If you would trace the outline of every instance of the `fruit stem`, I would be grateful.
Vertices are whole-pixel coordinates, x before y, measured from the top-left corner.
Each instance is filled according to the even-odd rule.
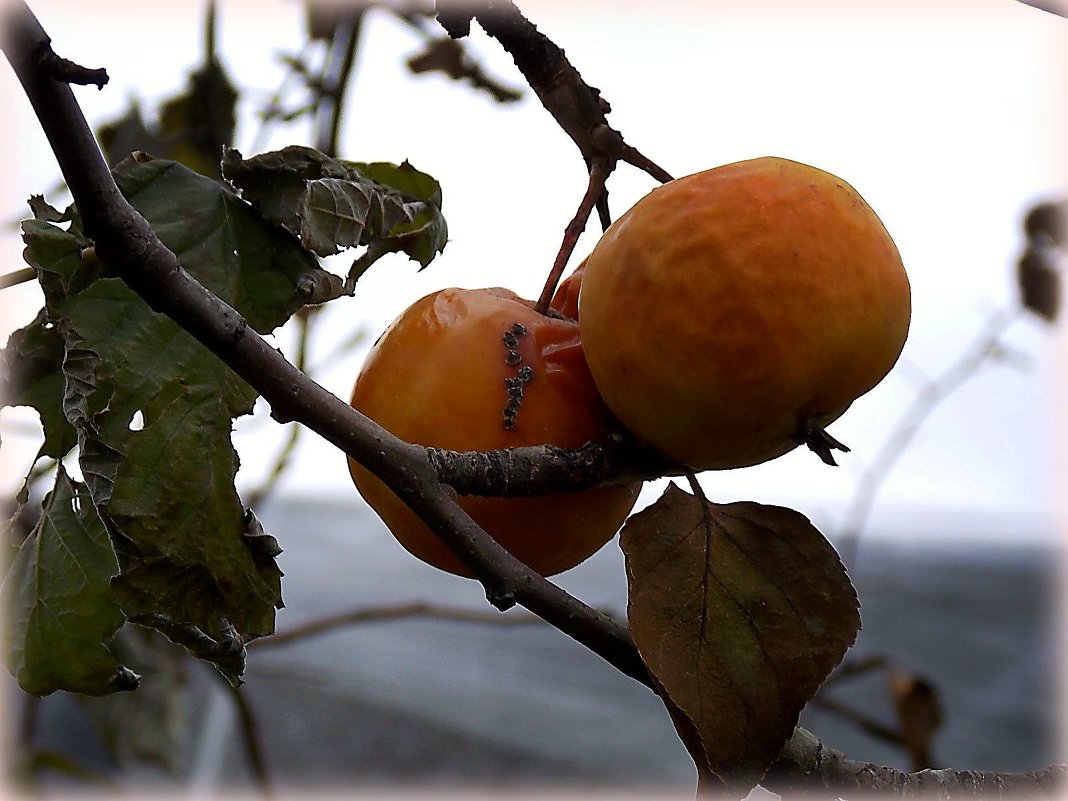
[[[803,422],[798,432],[794,438],[799,444],[803,444],[819,456],[824,463],[831,466],[837,466],[831,450],[839,450],[845,452],[851,452],[849,448],[834,438],[812,417]]]
[[[595,206],[601,198],[607,198],[605,186],[608,177],[615,165],[614,159],[604,158],[595,158],[589,162],[589,182],[585,193],[573,218],[565,229],[563,241],[535,308],[538,313],[544,315],[548,312],[549,306],[565,267],[573,252]],[[607,221],[607,216],[603,215],[602,223]]]

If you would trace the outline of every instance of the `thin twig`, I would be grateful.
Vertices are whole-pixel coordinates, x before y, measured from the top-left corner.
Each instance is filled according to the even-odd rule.
[[[289,629],[249,643],[249,647],[257,649],[282,645],[329,633],[341,628],[369,623],[381,623],[414,618],[495,625],[508,627],[513,626],[544,625],[544,621],[535,615],[525,614],[514,614],[502,615],[498,613],[433,605],[423,601],[405,604],[375,607],[363,607],[310,620]]]
[[[422,11],[412,8],[395,8],[391,6],[387,9],[422,36],[427,46],[423,52],[408,59],[408,67],[415,75],[436,70],[457,81],[468,80],[473,87],[488,92],[499,104],[518,102],[523,96],[522,91],[505,85],[488,74],[478,62],[467,53],[461,42],[451,38],[441,39],[438,26],[433,27],[438,30],[432,34],[425,25],[433,19],[433,10]]]
[[[250,493],[246,499],[246,504],[252,508],[257,508],[273,492],[281,478],[286,472],[295,452],[304,427],[297,424],[292,424],[285,441],[265,479],[261,485]],[[304,307],[297,317],[298,335],[295,358],[295,367],[303,373],[307,373],[307,365],[312,321],[317,314],[314,307]]]
[[[241,726],[242,737],[249,766],[260,792],[267,798],[275,797],[274,785],[267,762],[260,728],[255,711],[245,694],[241,686],[235,686],[217,674],[226,688],[235,706]]]
[[[713,518],[710,505],[702,487],[699,482],[695,473],[690,470],[685,470],[685,476],[694,496],[700,503],[703,525],[705,530],[706,544],[706,552],[710,554],[715,531],[715,522]]]
[[[303,51],[295,57],[289,57],[285,59],[288,67],[278,87],[268,101],[266,107],[259,112],[261,124],[247,152],[257,153],[265,146],[268,136],[269,127],[281,117],[285,116],[281,109],[281,104],[293,78],[301,76],[302,72],[295,66],[301,63],[304,56],[310,45],[305,41]]]
[[[978,369],[996,352],[999,341],[1005,330],[1023,313],[1021,308],[999,309],[989,317],[969,348],[937,378],[927,383],[901,416],[896,426],[885,439],[868,466],[864,471],[847,508],[839,540],[839,550],[844,564],[852,564],[855,560],[860,537],[872,508],[875,498],[887,475],[936,406],[977,373]]]
[[[27,267],[4,274],[0,276],[0,289],[5,289],[17,285],[35,280],[36,276],[36,271],[32,268]]]
[[[345,98],[355,62],[358,44],[366,9],[359,9],[339,17],[330,46],[327,61],[323,68],[322,81],[323,89],[318,109],[316,143],[318,150],[331,156],[336,156],[338,152],[338,143]]]
[[[543,314],[547,311],[557,284],[594,207],[596,207],[603,229],[610,223],[605,186],[608,178],[620,160],[644,171],[662,183],[672,180],[672,175],[626,142],[621,134],[606,122],[610,106],[597,89],[588,85],[560,48],[537,29],[510,0],[452,5],[439,0],[437,4],[439,21],[452,38],[461,38],[469,32],[472,19],[477,19],[485,31],[499,41],[513,59],[535,93],[563,131],[575,142],[590,173],[588,187],[575,216],[565,230],[562,245],[535,308]]]
[[[906,741],[902,734],[898,731],[876,720],[847,704],[818,694],[810,702],[813,707],[826,711],[852,723],[870,735],[885,742],[898,746],[906,746]]]
[[[87,85],[96,85],[98,90],[108,83],[109,77],[105,69],[101,68],[87,68],[59,56],[52,49],[50,43],[46,41],[39,45],[39,52],[40,66],[51,78],[68,84]]]
[[[563,50],[538,30],[510,0],[485,1],[456,5],[439,1],[437,5],[439,21],[452,38],[460,38],[468,33],[472,19],[476,19],[485,31],[499,42],[511,56],[533,90],[564,132],[575,142],[587,164],[604,157],[612,164],[621,160],[642,169],[661,183],[671,180],[670,174],[624,142],[622,135],[608,124],[606,116],[612,108],[596,88],[589,86],[567,58]]]
[[[823,685],[822,689],[826,689],[830,685],[862,675],[874,670],[887,668],[891,664],[885,656],[875,655],[866,658],[854,660],[845,660],[828,676]]]
[[[586,226],[594,207],[605,192],[605,183],[613,168],[612,162],[604,158],[598,158],[591,163],[588,186],[574,217],[565,229],[562,244],[535,308],[539,314],[546,314],[564,269],[573,252],[579,238]]]

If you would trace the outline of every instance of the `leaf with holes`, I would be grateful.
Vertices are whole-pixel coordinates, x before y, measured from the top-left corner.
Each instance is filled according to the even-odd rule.
[[[138,676],[117,662],[108,643],[125,618],[110,594],[109,582],[119,571],[108,535],[84,485],[71,481],[60,465],[54,487],[45,500],[40,521],[19,550],[4,581],[0,597],[8,618],[4,627],[6,664],[24,691],[39,697],[61,690],[97,696],[137,687]]]
[[[671,485],[656,504],[629,518],[621,536],[629,583],[628,619],[637,647],[678,722],[678,713],[685,715],[680,733],[705,780],[718,778],[720,791],[741,798],[759,782],[793,731],[801,711],[855,639],[860,624],[856,594],[835,551],[807,519],[793,510],[751,503],[709,504]]]
[[[424,267],[446,246],[448,229],[441,213],[441,189],[436,180],[408,164],[364,163],[336,160],[312,148],[292,146],[246,159],[236,150],[226,149],[223,159],[223,174],[264,217],[298,237],[305,247],[317,255],[327,256],[362,245],[380,244],[379,254],[396,250],[405,252]]]
[[[281,605],[280,572],[274,560],[252,546],[242,504],[233,484],[238,460],[230,439],[233,418],[250,412],[257,395],[243,380],[167,317],[155,312],[106,268],[87,266],[76,216],[68,232],[40,218],[23,224],[27,260],[36,268],[46,297],[46,314],[63,336],[61,401],[64,418],[77,430],[80,464],[88,489],[112,538],[121,571],[111,588],[127,617],[171,633],[236,681],[244,657],[231,644],[273,632],[275,609]],[[191,274],[239,312],[259,332],[272,331],[334,280],[296,241],[267,222],[229,189],[178,164],[142,158],[126,160],[114,170],[119,187]]]
[[[38,456],[60,458],[71,450],[76,443],[75,431],[65,418],[61,404],[64,384],[61,369],[64,352],[64,340],[58,329],[50,323],[42,310],[30,324],[14,332],[0,355],[0,406],[27,406],[35,408],[40,416],[44,437]]]

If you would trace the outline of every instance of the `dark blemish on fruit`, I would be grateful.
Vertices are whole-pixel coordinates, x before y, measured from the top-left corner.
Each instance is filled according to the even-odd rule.
[[[520,366],[522,357],[518,350],[519,339],[528,333],[526,327],[518,322],[514,322],[509,329],[502,334],[502,341],[507,349],[504,362],[510,367],[519,367],[515,376],[504,379],[504,384],[508,400],[502,412],[503,420],[502,425],[505,430],[515,430],[517,423],[518,412],[521,406],[524,394],[523,386],[534,378],[534,369],[528,365]]]

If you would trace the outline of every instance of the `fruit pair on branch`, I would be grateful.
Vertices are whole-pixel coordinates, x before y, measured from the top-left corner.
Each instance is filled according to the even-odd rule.
[[[557,291],[549,315],[504,289],[444,290],[417,301],[394,322],[375,345],[354,388],[351,404],[405,441],[456,451],[490,451],[542,444],[572,449],[620,433],[664,456],[664,463],[695,471],[744,467],[776,458],[803,443],[832,465],[831,448],[844,449],[824,429],[887,374],[901,353],[910,320],[910,288],[897,248],[875,213],[848,183],[819,169],[779,158],[762,158],[723,166],[670,182],[652,191],[607,230],[586,260]],[[461,497],[460,503],[479,524],[528,566],[547,576],[575,566],[611,538],[632,508],[641,482],[625,483],[533,498]],[[452,572],[469,572],[417,517],[361,465],[349,461],[356,485],[405,547],[421,559]]]

